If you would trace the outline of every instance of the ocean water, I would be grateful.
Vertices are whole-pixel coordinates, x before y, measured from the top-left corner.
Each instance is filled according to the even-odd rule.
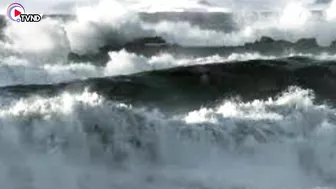
[[[191,0],[175,1],[77,1],[41,2],[34,0],[39,5],[34,8],[29,7],[29,2],[22,1],[30,10],[45,12],[44,18],[39,23],[18,23],[10,21],[6,16],[0,17],[0,188],[7,189],[179,189],[336,189],[336,1],[283,0],[276,2],[264,0],[242,1],[195,1]],[[0,10],[7,8],[6,2],[0,2]]]

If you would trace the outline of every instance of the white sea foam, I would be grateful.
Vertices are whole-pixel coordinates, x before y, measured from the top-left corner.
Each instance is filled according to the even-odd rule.
[[[1,142],[0,171],[2,186],[7,188],[20,187],[35,189],[46,188],[57,188],[52,184],[61,181],[56,187],[68,188],[98,187],[103,189],[112,187],[119,188],[131,188],[136,186],[146,188],[195,188],[199,187],[216,188],[225,186],[229,188],[244,187],[266,189],[288,188],[289,189],[331,186],[336,172],[333,165],[335,164],[334,149],[336,110],[325,105],[316,105],[311,91],[293,88],[276,98],[264,101],[258,100],[245,103],[237,101],[226,101],[214,108],[209,107],[191,112],[186,115],[166,116],[156,111],[151,111],[109,101],[94,93],[86,91],[75,94],[65,93],[52,98],[33,97],[12,101],[11,105],[2,105],[0,113],[1,132],[0,137]],[[113,150],[104,152],[104,144],[98,135],[111,135],[108,143]],[[137,148],[129,142],[133,136],[144,146]],[[96,125],[106,134],[91,129]],[[125,158],[118,160],[118,154]]]

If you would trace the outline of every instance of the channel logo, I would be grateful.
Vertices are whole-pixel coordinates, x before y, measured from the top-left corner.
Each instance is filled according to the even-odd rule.
[[[24,13],[26,12],[24,7],[22,4],[18,3],[13,3],[9,5],[7,9],[7,15],[10,20],[17,22],[37,22],[41,21],[43,15],[41,14],[28,14]]]

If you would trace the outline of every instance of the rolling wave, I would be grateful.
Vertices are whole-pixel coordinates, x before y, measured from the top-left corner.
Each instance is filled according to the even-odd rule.
[[[239,60],[247,60],[256,58],[265,59],[271,59],[276,57],[270,56],[266,56],[256,53],[234,53],[227,56],[222,56],[216,55],[204,57],[180,57],[167,53],[158,54],[150,57],[147,57],[122,50],[121,51],[111,52],[108,53],[108,62],[101,62],[90,59],[86,59],[82,62],[74,61],[59,60],[41,61],[36,60],[36,58],[31,58],[19,55],[11,55],[0,60],[0,69],[1,75],[0,86],[6,86],[22,84],[46,84],[63,82],[67,82],[78,79],[85,79],[95,77],[103,77],[121,75],[131,74],[146,71],[170,68],[175,67],[211,63],[215,61],[226,63],[227,62]],[[334,59],[334,56],[325,54],[321,54],[321,59]],[[306,56],[313,56],[308,54]]]
[[[336,97],[335,84],[336,84],[335,61],[317,61],[303,57],[293,57],[289,58],[272,60],[251,60],[247,61],[222,64],[222,63],[191,66],[144,72],[132,75],[119,76],[107,78],[98,78],[59,84],[45,85],[23,85],[3,87],[1,91],[14,95],[49,94],[61,92],[65,90],[76,91],[82,91],[88,87],[93,91],[99,92],[108,98],[133,104],[137,104],[155,107],[165,107],[173,110],[184,109],[192,109],[196,107],[213,103],[224,98],[239,96],[245,99],[249,100],[257,98],[261,99],[276,95],[290,86],[296,86],[313,90],[317,96],[324,100],[329,99],[333,103]]]

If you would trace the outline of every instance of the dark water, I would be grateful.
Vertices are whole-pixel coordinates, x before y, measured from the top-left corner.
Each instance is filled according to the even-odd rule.
[[[306,89],[312,89],[320,99],[324,99],[332,103],[336,101],[336,66],[335,61],[323,61],[302,57],[291,57],[271,60],[254,60],[238,62],[224,63],[217,63],[168,69],[167,70],[151,71],[132,75],[104,78],[90,79],[59,84],[45,85],[23,85],[5,87],[1,88],[1,92],[8,92],[12,95],[17,95],[46,94],[53,95],[65,91],[83,91],[85,87],[89,87],[91,91],[103,94],[109,99],[145,106],[168,108],[172,110],[184,109],[189,110],[205,105],[213,104],[217,101],[227,98],[240,96],[244,100],[262,99],[277,95],[291,86],[296,86]]]

